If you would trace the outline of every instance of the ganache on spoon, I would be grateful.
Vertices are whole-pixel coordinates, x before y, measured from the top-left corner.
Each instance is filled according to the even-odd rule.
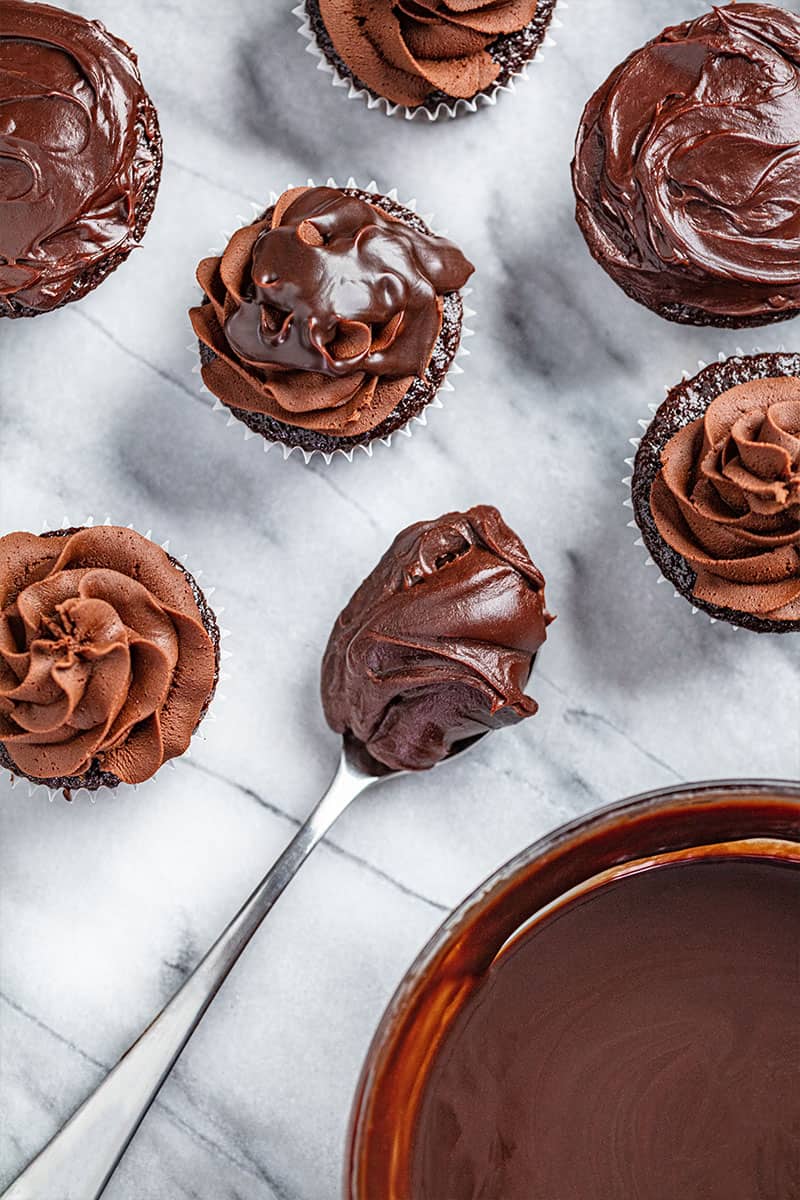
[[[402,532],[338,618],[322,662],[322,697],[327,720],[344,737],[338,769],[317,807],[190,976],[93,1093],[2,1196],[0,1200],[45,1200],[57,1179],[59,1200],[98,1200],[174,1064],[248,942],[306,858],[349,805],[368,788],[404,772],[428,768],[457,756],[488,732],[531,716],[538,706],[523,691],[551,617],[545,608],[544,580],[522,544],[493,507],[479,506],[411,526]]]

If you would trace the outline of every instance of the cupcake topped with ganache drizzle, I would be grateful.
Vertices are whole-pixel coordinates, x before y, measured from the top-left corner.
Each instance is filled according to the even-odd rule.
[[[410,114],[424,109],[431,118],[444,113],[451,116],[465,107],[474,112],[477,99],[492,98],[532,61],[546,34],[555,6],[555,0],[344,0],[304,0],[309,32],[337,76],[374,101],[384,101],[389,112],[403,106]]]
[[[545,641],[547,625],[554,619],[546,610],[543,577],[522,543],[492,506],[477,506],[463,513],[453,512],[432,521],[416,523],[399,534],[374,571],[363,582],[337,620],[323,658],[321,688],[324,711],[330,727],[359,741],[376,761],[394,770],[418,770],[432,767],[472,738],[528,718],[537,711],[537,703],[524,693],[537,652]]]
[[[662,572],[691,603],[715,618],[759,632],[800,632],[800,354],[767,353],[715,362],[670,390],[638,447],[632,480],[633,510],[646,546]]]
[[[727,327],[754,326],[793,316],[800,310],[800,16],[770,4],[735,3],[666,30],[619,66],[587,104],[578,133],[573,173],[577,219],[592,254],[626,293],[662,316],[678,322]]]
[[[153,777],[165,762],[184,753],[213,696],[218,676],[219,634],[215,618],[194,578],[163,549],[128,528],[97,526],[36,535],[20,531],[0,537],[0,766],[35,783],[66,791],[141,783]]]
[[[196,272],[205,300],[189,314],[200,344],[202,376],[207,387],[235,416],[268,441],[328,454],[386,437],[407,424],[434,399],[458,350],[463,312],[460,291],[474,269],[454,243],[432,234],[418,216],[389,198],[352,188],[304,187],[287,190],[263,217],[234,234],[221,256],[204,259]]]
[[[0,0],[0,317],[34,316],[83,297],[124,261],[143,236],[154,208],[162,161],[162,147],[156,111],[144,90],[133,51],[95,22],[51,6],[19,0]]]

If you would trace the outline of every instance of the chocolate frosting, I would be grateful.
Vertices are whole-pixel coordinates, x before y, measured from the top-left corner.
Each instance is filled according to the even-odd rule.
[[[318,0],[320,14],[336,51],[362,84],[394,103],[414,108],[438,91],[449,97],[469,99],[490,86],[500,74],[500,67],[488,50],[499,35],[516,33],[530,23],[536,14],[538,0]]]
[[[800,620],[800,378],[754,379],[735,386],[713,400],[703,418],[687,424],[670,439],[662,454],[662,466],[651,487],[650,508],[660,535],[697,572],[694,593],[700,601],[781,621]]]
[[[592,253],[618,283],[638,300],[671,316],[670,307],[753,323],[800,310],[800,17],[771,5],[740,3],[714,10],[698,19],[668,29],[618,67],[587,104],[579,130],[573,171],[578,220]]]
[[[422,1098],[408,1188],[391,1194],[425,1200],[671,1200],[675,1199],[789,1200],[800,1187],[800,1091],[794,1045],[798,1014],[798,927],[800,923],[800,859],[787,842],[786,857],[738,857],[735,845],[715,858],[655,859],[625,877],[607,879],[535,920],[499,955],[453,1019],[426,1078],[414,1081]]]
[[[0,742],[22,774],[41,780],[84,775],[93,763],[125,783],[139,783],[151,777],[166,760],[184,753],[213,690],[216,676],[216,652],[203,623],[189,582],[161,548],[129,529],[101,526],[56,536],[37,536],[19,531],[0,538]]]
[[[208,302],[191,310],[192,323],[199,340],[216,355],[201,368],[207,388],[231,408],[265,414],[289,424],[335,436],[355,436],[377,427],[397,406],[416,376],[424,375],[442,326],[442,295],[462,288],[474,268],[450,241],[418,230],[348,191],[327,187],[290,189],[263,218],[235,233],[222,256],[203,259],[196,274]]]
[[[446,757],[456,745],[485,732],[517,722],[536,713],[537,704],[524,693],[536,652],[544,642],[551,617],[545,609],[544,580],[517,536],[508,528],[495,508],[479,505],[464,513],[449,513],[433,521],[414,524],[399,534],[376,568],[361,585],[334,625],[322,663],[322,701],[326,717],[333,730],[354,736],[377,761],[393,769],[424,770]]]
[[[136,243],[137,205],[158,167],[151,142],[161,146],[155,114],[144,92],[132,50],[97,23],[54,7],[15,0],[0,0],[0,316],[9,311],[11,298],[31,310],[46,311],[63,302],[77,280],[101,260],[127,254]]]

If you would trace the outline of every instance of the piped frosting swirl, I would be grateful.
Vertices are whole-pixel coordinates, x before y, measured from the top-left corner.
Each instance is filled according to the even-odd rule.
[[[336,51],[363,85],[395,104],[414,108],[438,91],[448,97],[470,99],[491,86],[501,73],[499,64],[488,50],[498,36],[519,32],[535,18],[538,0],[341,0],[318,0],[320,14]]]
[[[442,325],[442,297],[463,287],[474,268],[450,241],[419,230],[350,192],[330,187],[289,189],[263,218],[235,232],[223,254],[203,260],[196,273],[207,302],[191,310],[192,325],[201,343],[212,352],[201,368],[208,389],[231,408],[268,415],[288,424],[334,436],[356,436],[377,427],[398,405],[416,376],[424,376]]]
[[[704,417],[689,423],[672,436],[662,452],[662,466],[651,487],[650,508],[660,536],[697,572],[693,593],[700,600],[716,606],[780,621],[800,621],[800,378],[784,377],[751,380],[729,389],[711,402]]]
[[[94,764],[124,783],[140,783],[151,777],[166,760],[183,754],[213,692],[216,678],[216,650],[204,626],[189,580],[159,547],[129,529],[101,526],[54,536],[19,532],[0,537],[0,743],[22,775],[45,780],[84,776]]]
[[[641,302],[680,319],[696,319],[696,314],[752,323],[800,310],[800,17],[772,5],[740,3],[718,8],[694,21],[669,28],[619,66],[588,103],[579,129],[573,173],[579,222],[592,253],[618,283]]]
[[[463,513],[449,513],[433,521],[414,524],[399,534],[374,571],[365,579],[335,623],[322,663],[322,702],[329,725],[338,732],[353,735],[378,761],[391,768],[410,770],[427,769],[446,757],[458,743],[533,715],[538,705],[524,693],[535,655],[545,639],[551,617],[545,609],[544,580],[519,538],[510,530],[494,507],[478,506]]]

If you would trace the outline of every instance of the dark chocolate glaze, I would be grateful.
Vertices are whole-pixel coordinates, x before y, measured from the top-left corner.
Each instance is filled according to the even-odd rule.
[[[27,316],[50,310],[85,294],[125,259],[144,233],[154,205],[161,165],[161,142],[156,113],[142,85],[133,51],[98,24],[51,6],[0,0],[0,109],[4,116],[0,134],[0,316]]]
[[[441,325],[437,295],[460,289],[467,281],[473,269],[453,242],[414,229],[355,196],[327,186],[307,190],[291,203],[278,224],[261,232],[252,250],[251,291],[225,321],[225,336],[239,357],[253,364],[320,373],[339,379],[359,371],[375,376],[400,377],[416,374],[429,359]]]
[[[786,1200],[800,1194],[800,1100],[796,1039],[800,1015],[800,857],[786,845],[786,854],[745,857],[733,845],[714,858],[699,850],[673,860],[667,856],[623,878],[617,872],[545,914],[503,950],[457,1015],[423,1085],[406,1200],[700,1200]]]
[[[774,378],[784,375],[800,377],[800,355],[780,352],[731,357],[704,367],[696,376],[682,381],[670,390],[641,439],[635,458],[631,487],[634,516],[647,549],[658,567],[679,593],[714,619],[724,620],[755,632],[780,633],[800,631],[800,622],[773,619],[766,616],[719,606],[694,596],[696,573],[687,561],[661,537],[651,511],[650,499],[653,483],[660,471],[663,451],[676,432],[704,415],[710,403],[723,392],[748,380]]]
[[[732,327],[761,324],[791,316],[800,308],[800,17],[772,5],[745,3],[719,8],[693,21],[669,28],[619,66],[587,104],[579,129],[573,170],[578,222],[594,257],[629,295],[668,318],[684,322]]]
[[[229,404],[230,412],[267,442],[275,442],[293,448],[330,455],[340,450],[349,452],[402,430],[432,402],[443,384],[461,343],[463,319],[463,304],[461,292],[448,292],[441,299],[441,328],[425,372],[414,377],[408,389],[386,418],[371,430],[342,437],[332,434],[288,424],[267,413],[257,413]],[[431,231],[419,215],[389,197],[349,187],[341,189],[344,195],[358,197],[428,237]],[[198,345],[201,365],[208,366],[216,359],[216,353],[199,338]],[[271,222],[273,213],[273,205],[257,218],[261,222]]]
[[[418,523],[401,532],[374,571],[366,578],[336,622],[322,664],[322,702],[328,722],[337,732],[351,734],[376,759],[389,768],[412,770],[430,768],[467,740],[533,715],[538,707],[524,692],[536,652],[544,642],[550,617],[545,608],[544,580],[522,544],[493,507],[478,506],[465,513],[450,513],[434,521]]]

